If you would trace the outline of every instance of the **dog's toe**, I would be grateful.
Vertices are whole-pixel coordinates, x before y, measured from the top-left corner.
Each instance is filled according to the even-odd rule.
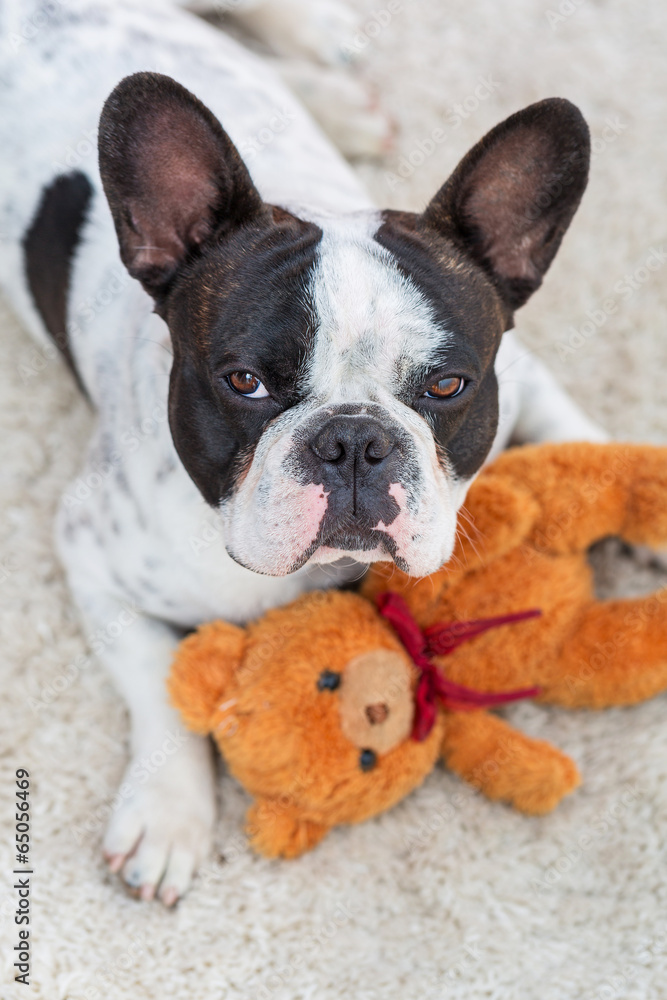
[[[150,836],[144,836],[135,853],[127,859],[122,870],[122,878],[129,887],[139,890],[140,899],[152,899],[155,895],[162,876],[166,868],[169,854],[169,843],[155,839]]]
[[[193,877],[195,864],[195,858],[191,850],[175,847],[170,854],[169,861],[160,888],[159,897],[166,906],[172,906],[186,891]]]
[[[103,844],[103,853],[108,863],[110,870],[114,873],[121,871],[128,857],[132,854],[138,843],[143,831],[140,815],[132,810],[125,808],[122,803],[112,814],[108,825]]]
[[[157,896],[169,907],[187,891],[197,867],[201,864],[210,848],[214,819],[214,793],[210,755],[181,752],[181,757],[171,761],[142,785],[127,779],[137,765],[131,764],[122,787],[130,790],[113,813],[104,841],[103,850],[111,871],[118,872],[129,889],[141,900],[150,900]]]

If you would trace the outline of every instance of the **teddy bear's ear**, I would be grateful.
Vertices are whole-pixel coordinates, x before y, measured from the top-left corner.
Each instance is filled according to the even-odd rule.
[[[172,704],[178,709],[186,725],[191,729],[202,734],[210,732],[212,719],[216,709],[228,690],[235,671],[241,663],[245,648],[246,634],[244,629],[219,621],[202,627],[184,639],[177,649],[168,681],[168,688]]]

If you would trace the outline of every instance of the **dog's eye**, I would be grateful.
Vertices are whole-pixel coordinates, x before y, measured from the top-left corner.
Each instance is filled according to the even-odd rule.
[[[264,398],[269,395],[268,391],[258,377],[251,373],[238,371],[228,375],[227,379],[231,387],[238,393],[249,398]]]
[[[424,394],[425,397],[442,399],[447,398],[452,398],[460,394],[465,387],[466,383],[464,378],[458,376],[444,377],[430,386]]]

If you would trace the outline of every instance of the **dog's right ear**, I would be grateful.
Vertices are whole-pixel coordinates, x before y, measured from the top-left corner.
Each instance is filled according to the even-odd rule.
[[[101,177],[114,221],[124,265],[154,298],[161,299],[182,264],[237,227],[249,223],[266,209],[236,148],[211,112],[192,94],[168,76],[143,71],[123,79],[108,97],[102,112],[99,129],[99,161]]]
[[[428,227],[452,238],[487,271],[510,309],[517,309],[539,287],[580,201],[587,182],[590,153],[589,130],[579,110],[566,99],[546,99],[519,111],[494,128],[473,147],[430,203],[421,219]]]

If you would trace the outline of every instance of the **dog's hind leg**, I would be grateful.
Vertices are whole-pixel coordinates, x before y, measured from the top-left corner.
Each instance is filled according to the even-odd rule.
[[[278,56],[286,58],[303,57],[316,60],[323,65],[336,66],[348,63],[355,50],[355,39],[361,27],[358,14],[346,0],[298,0],[177,0],[181,5],[203,15],[230,15]]]
[[[375,91],[362,76],[352,71],[348,64],[361,59],[369,39],[362,30],[358,15],[344,0],[326,0],[315,3],[308,0],[192,0],[182,4],[203,15],[228,14],[279,58],[273,61],[275,70],[306,107],[338,149],[349,158],[375,157],[387,152],[393,144],[394,126],[391,118],[379,105]],[[393,15],[385,10],[384,17],[391,20]]]

